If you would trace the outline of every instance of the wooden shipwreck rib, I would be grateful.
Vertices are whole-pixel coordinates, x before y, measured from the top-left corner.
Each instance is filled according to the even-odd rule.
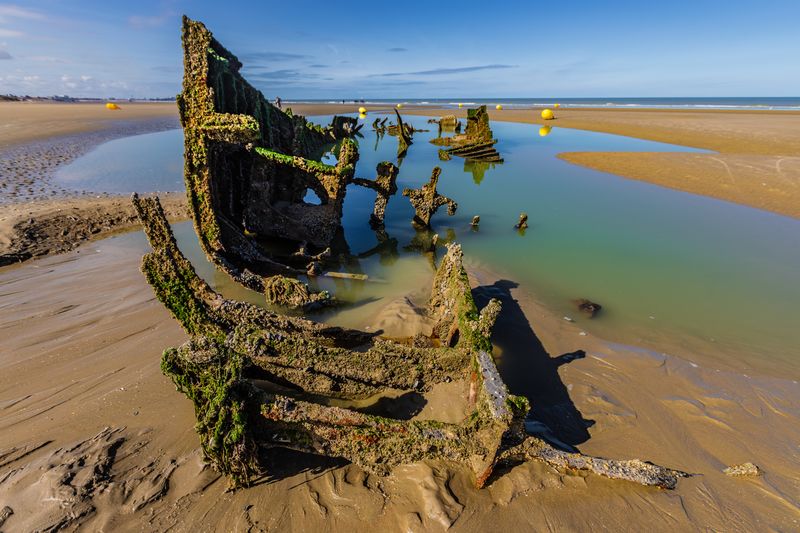
[[[277,238],[306,243],[320,251],[332,243],[340,230],[343,204],[347,185],[353,183],[355,164],[358,159],[357,145],[349,138],[361,128],[353,118],[336,116],[328,127],[317,126],[288,111],[282,111],[269,102],[240,75],[241,62],[215,39],[203,24],[184,17],[182,35],[184,58],[183,90],[177,99],[184,136],[184,174],[190,210],[202,249],[211,261],[245,286],[263,292],[262,276],[274,274],[300,275],[311,260],[303,254],[280,256],[262,246],[261,238]],[[337,143],[338,161],[335,166],[319,162],[324,151]],[[381,191],[386,188],[385,179],[374,180],[359,179],[357,183]],[[310,189],[321,200],[318,206],[303,201]],[[396,175],[383,167],[382,175]],[[378,210],[381,215],[386,203]]]
[[[444,127],[442,123],[450,125],[455,118],[451,115],[440,119],[439,136],[431,140],[433,144],[448,147],[439,151],[439,157],[443,160],[449,160],[454,155],[473,161],[488,163],[502,163],[503,161],[495,147],[497,140],[493,138],[493,134],[489,125],[488,113],[485,105],[467,111],[467,120],[466,131],[462,134],[458,133],[451,137],[442,137],[441,133]]]
[[[614,461],[563,451],[525,433],[523,421],[530,407],[526,398],[509,394],[492,358],[491,332],[502,306],[494,299],[479,311],[474,303],[459,244],[449,245],[435,276],[427,312],[434,323],[432,336],[418,335],[409,339],[386,339],[366,332],[327,326],[300,318],[276,314],[258,306],[224,299],[199,277],[178,248],[158,198],[132,198],[153,251],[144,256],[141,268],[157,297],[190,336],[189,342],[163,352],[161,368],[194,405],[201,445],[207,460],[236,485],[247,485],[264,473],[264,456],[276,447],[347,459],[373,474],[385,475],[398,465],[427,459],[464,464],[473,472],[476,486],[483,486],[498,464],[537,459],[561,469],[577,469],[671,489],[684,473],[640,461]],[[323,242],[341,214],[335,202],[356,161],[345,140],[335,173],[298,154],[308,154],[327,134],[336,137],[335,129],[316,131],[301,119],[279,115],[237,78],[237,63],[199,23],[183,19],[187,77],[179,100],[187,139],[186,161],[188,194],[204,249],[223,269],[241,277],[238,265],[252,265],[262,260],[261,250],[247,245],[242,226],[280,237],[304,238],[314,234]],[[326,405],[326,399],[366,399],[392,390],[424,392],[455,379],[469,384],[462,421],[402,420]],[[325,208],[300,216],[291,208],[294,192],[309,186],[313,177],[330,195]],[[254,114],[220,114],[213,105],[220,92],[240,112],[255,104]],[[266,187],[267,207],[248,204],[255,183]],[[378,190],[390,195],[389,169],[385,166]],[[228,63],[209,69],[209,62]],[[195,109],[204,101],[205,111]]]

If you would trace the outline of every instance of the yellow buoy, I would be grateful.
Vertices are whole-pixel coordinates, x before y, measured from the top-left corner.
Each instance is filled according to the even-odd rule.
[[[542,126],[539,130],[539,135],[542,137],[549,135],[553,127],[549,126]]]
[[[365,114],[367,113],[367,109],[366,108],[362,106],[363,107],[359,107],[358,112],[361,114]]]
[[[396,107],[399,109],[403,107],[403,104],[402,103],[398,103],[397,105],[396,103]]]
[[[502,110],[503,108],[501,104],[498,104],[494,107],[496,107],[496,110]]]
[[[110,110],[119,110],[120,108],[117,104],[110,102],[109,102],[105,104],[105,107]]]
[[[555,103],[554,106],[554,108],[558,108],[560,107],[560,103]]]
[[[464,103],[463,105],[463,103],[458,103],[458,107],[461,108],[463,108]]]
[[[554,119],[554,115],[552,110],[548,109],[544,109],[541,113],[541,118],[545,120],[550,120]]]
[[[364,119],[368,118],[367,117],[366,113],[359,113],[359,114],[358,118],[363,120]]]

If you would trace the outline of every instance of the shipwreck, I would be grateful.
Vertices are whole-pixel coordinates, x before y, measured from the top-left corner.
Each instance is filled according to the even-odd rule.
[[[657,487],[673,488],[684,473],[638,460],[620,461],[591,457],[558,448],[524,431],[524,420],[530,409],[528,399],[509,394],[492,357],[491,329],[501,312],[500,301],[492,300],[482,309],[476,308],[459,244],[449,244],[437,267],[426,312],[433,323],[432,334],[399,339],[361,331],[328,326],[304,318],[277,313],[256,305],[224,299],[199,277],[179,249],[157,198],[132,198],[153,251],[143,257],[142,270],[157,297],[187,332],[189,340],[181,346],[164,351],[161,369],[194,404],[200,442],[207,460],[236,486],[246,486],[265,473],[265,459],[276,447],[345,459],[376,475],[387,475],[397,465],[430,459],[467,466],[479,488],[487,483],[498,465],[538,459],[562,470],[584,470]],[[302,262],[326,262],[326,251],[339,233],[346,186],[351,183],[372,187],[378,192],[372,220],[379,232],[386,203],[396,192],[396,167],[389,162],[380,164],[376,181],[354,178],[358,152],[350,138],[355,125],[343,116],[324,129],[274,107],[239,75],[240,61],[217,42],[203,24],[183,18],[184,84],[178,99],[186,139],[185,180],[192,217],[203,248],[211,261],[238,281],[277,300],[289,295],[310,299],[294,276],[307,273]],[[464,383],[463,416],[458,422],[399,418],[338,406],[333,402],[381,397],[391,390],[423,394],[453,381]],[[324,145],[338,143],[338,163],[332,167],[317,160]],[[410,197],[430,196],[437,205],[450,204],[435,192],[436,170],[430,187]],[[280,256],[267,243],[277,241],[293,243],[298,251]],[[307,188],[315,191],[322,201],[318,206],[303,201]],[[483,120],[480,111],[471,114],[473,128]],[[423,223],[428,212],[417,210]],[[405,130],[398,115],[399,135]]]

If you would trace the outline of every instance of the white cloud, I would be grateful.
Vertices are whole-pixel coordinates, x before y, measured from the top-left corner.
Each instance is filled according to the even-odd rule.
[[[0,7],[0,22],[5,22],[13,18],[34,19],[43,19],[44,17],[41,13],[15,5],[3,4]]]
[[[51,56],[28,56],[24,58],[30,61],[42,62],[59,63],[66,63],[66,60]]]
[[[85,75],[81,75],[83,76],[80,76],[81,81],[85,82],[89,81],[93,79],[92,76]]]
[[[24,35],[23,32],[15,30],[0,28],[0,37],[19,37]]]
[[[127,19],[131,27],[138,29],[142,29],[158,27],[162,25],[175,15],[173,12],[165,12],[159,15],[151,15],[147,16],[137,15],[131,16]]]

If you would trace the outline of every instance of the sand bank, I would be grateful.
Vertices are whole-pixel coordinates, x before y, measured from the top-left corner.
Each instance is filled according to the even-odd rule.
[[[71,134],[95,131],[109,128],[119,121],[149,121],[155,119],[174,118],[177,123],[177,107],[175,102],[119,103],[120,109],[112,111],[105,108],[104,102],[79,103],[41,102],[0,102],[0,147],[5,148],[17,144]]]
[[[479,271],[474,278],[479,299],[498,296],[505,306],[496,330],[497,355],[512,391],[530,394],[537,417],[550,422],[551,435],[588,453],[615,458],[638,457],[698,474],[681,482],[676,491],[664,491],[591,476],[568,475],[532,462],[503,473],[484,490],[473,489],[467,473],[434,463],[403,466],[387,479],[368,476],[352,465],[276,451],[270,461],[272,475],[253,488],[229,493],[224,479],[202,465],[190,402],[159,371],[160,352],[186,338],[153,295],[137,268],[146,244],[114,239],[89,244],[69,253],[0,269],[0,327],[4,340],[0,349],[0,503],[15,511],[4,526],[9,531],[82,524],[87,530],[192,530],[204,529],[294,531],[314,530],[461,531],[490,530],[628,530],[646,522],[652,531],[796,529],[800,514],[796,469],[796,444],[800,438],[798,384],[787,380],[752,377],[691,364],[674,357],[615,346],[579,334],[577,326],[554,317],[512,284]],[[764,475],[754,478],[731,478],[720,472],[726,466],[747,461],[757,463]],[[390,311],[373,315],[386,327],[388,315],[403,323],[413,308],[390,303]]]
[[[85,191],[66,190],[53,181],[56,169],[84,154],[99,144],[115,138],[170,129],[179,127],[176,105],[169,103],[122,104],[120,111],[109,111],[100,103],[1,102],[0,107],[0,242],[0,265],[26,260],[35,257],[72,250],[80,243],[139,225],[128,198]],[[182,194],[165,194],[166,207],[171,217],[176,220],[186,217]]]
[[[65,252],[73,249],[83,242],[107,236],[112,233],[136,227],[140,224],[129,198],[116,196],[102,197],[59,198],[51,200],[5,205],[0,213],[0,266],[25,261],[32,258]],[[188,218],[185,197],[182,193],[160,194],[161,201],[169,218],[174,221]]]

